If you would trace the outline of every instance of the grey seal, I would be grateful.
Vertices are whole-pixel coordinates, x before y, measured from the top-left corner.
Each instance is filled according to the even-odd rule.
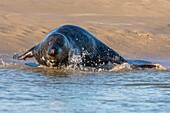
[[[71,64],[72,63],[76,63],[79,65],[91,67],[100,67],[110,63],[108,62],[118,64],[127,63],[131,64],[133,68],[140,67],[145,67],[149,68],[156,67],[149,62],[136,60],[136,62],[144,62],[144,65],[143,63],[138,65],[133,63],[135,61],[129,61],[125,59],[115,51],[102,42],[91,33],[81,27],[73,25],[64,25],[62,26],[57,28],[48,33],[42,41],[27,51],[21,54],[14,54],[13,59],[21,60],[25,60],[25,59],[34,57],[39,64],[44,66],[51,67],[58,67],[67,66]],[[79,56],[77,61],[74,62],[74,56]]]

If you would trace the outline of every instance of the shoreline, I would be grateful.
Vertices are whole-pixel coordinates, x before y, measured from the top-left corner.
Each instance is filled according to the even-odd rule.
[[[168,62],[166,65],[170,65],[169,61],[170,51],[170,25],[169,21],[170,15],[170,8],[167,7],[170,3],[165,0],[161,1],[154,2],[153,4],[151,0],[140,2],[136,1],[132,2],[130,0],[126,0],[125,2],[116,1],[110,2],[109,0],[103,1],[95,0],[97,1],[88,1],[89,6],[84,4],[88,2],[83,0],[82,1],[74,0],[62,1],[59,5],[53,0],[47,3],[42,1],[40,4],[32,0],[28,1],[24,0],[18,0],[14,3],[8,1],[0,0],[1,2],[0,21],[1,21],[0,26],[0,57],[11,58],[14,53],[19,53],[27,50],[41,41],[48,32],[64,24],[73,24],[78,25],[84,28],[89,31],[103,42],[121,55],[127,59],[136,59],[149,60],[153,61],[157,59],[162,59]],[[73,6],[68,4],[72,2]],[[104,6],[104,10],[100,9]],[[115,5],[119,3],[119,6]],[[30,8],[26,7],[29,6]]]

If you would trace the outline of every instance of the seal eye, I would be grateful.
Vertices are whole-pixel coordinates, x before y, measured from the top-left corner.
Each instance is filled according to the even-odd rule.
[[[58,45],[63,46],[63,43],[61,39],[59,38],[57,38],[56,41]]]
[[[60,37],[59,39],[58,37],[56,41],[59,45],[61,42]]]

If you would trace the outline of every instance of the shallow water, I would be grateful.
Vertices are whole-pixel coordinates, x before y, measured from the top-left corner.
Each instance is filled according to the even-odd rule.
[[[4,69],[0,68],[0,113],[34,113],[38,112],[43,113],[68,113],[72,112],[76,113],[97,113],[130,112],[147,112],[151,113],[160,112],[170,112],[170,72],[166,71],[140,71],[118,72],[106,72],[100,73],[88,72],[65,72],[52,69],[29,68],[27,69]]]

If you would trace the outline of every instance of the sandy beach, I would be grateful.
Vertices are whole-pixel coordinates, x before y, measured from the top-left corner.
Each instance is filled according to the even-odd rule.
[[[95,1],[87,0],[48,0],[50,1],[42,0],[17,0],[13,1],[9,0],[0,0],[0,57],[11,58],[15,53],[22,52],[30,48],[40,42],[48,32],[62,25],[67,24],[73,24],[78,25],[88,30],[105,43],[126,58],[131,59],[142,59],[151,61],[156,62],[160,62],[169,67],[170,63],[170,6],[170,0],[137,0],[133,1],[129,0],[93,0]]]

